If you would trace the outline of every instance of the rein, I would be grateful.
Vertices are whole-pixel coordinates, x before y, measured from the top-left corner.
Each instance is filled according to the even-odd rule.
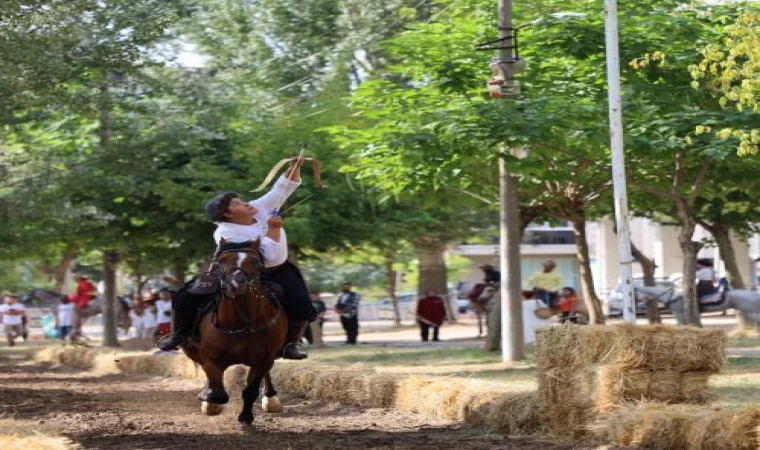
[[[216,302],[217,304],[213,311],[211,320],[213,328],[221,333],[229,335],[247,334],[251,334],[265,330],[275,325],[278,321],[282,313],[282,308],[280,303],[276,297],[270,292],[267,296],[269,289],[260,282],[259,275],[249,279],[239,266],[231,271],[230,275],[224,274],[231,279],[232,287],[231,290],[226,279],[222,279],[222,293]],[[242,273],[246,280],[244,285],[245,289],[241,295],[245,295],[254,291],[264,297],[264,301],[269,300],[273,301],[276,307],[276,312],[269,320],[262,324],[258,325],[254,324],[242,309],[239,303],[234,301],[235,297],[234,291],[239,287],[234,279],[235,275]],[[234,305],[237,318],[243,322],[243,327],[231,330],[220,327],[218,321],[218,306],[221,301],[230,301]],[[216,259],[224,253],[238,252],[252,253],[253,250],[242,248],[225,248],[215,252]],[[260,258],[256,264],[260,270],[259,274],[264,268]],[[219,262],[215,260],[215,265]]]

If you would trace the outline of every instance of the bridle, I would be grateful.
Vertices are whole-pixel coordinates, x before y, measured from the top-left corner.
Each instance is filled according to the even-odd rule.
[[[238,266],[225,268],[218,263],[219,257],[227,253],[260,253],[252,248],[231,248],[222,250],[216,252],[214,262],[222,276],[220,280],[221,294],[213,311],[211,321],[214,328],[221,333],[230,335],[255,333],[268,329],[278,322],[282,313],[282,308],[276,297],[261,281],[259,274],[264,270],[263,258],[259,257],[257,261],[257,272],[256,276],[251,276]],[[236,297],[247,294],[255,289],[262,297],[271,299],[276,307],[276,313],[265,323],[257,325],[243,311],[239,303],[234,301]],[[223,301],[230,301],[234,306],[236,315],[243,323],[243,327],[232,330],[221,328],[218,323],[218,304]]]

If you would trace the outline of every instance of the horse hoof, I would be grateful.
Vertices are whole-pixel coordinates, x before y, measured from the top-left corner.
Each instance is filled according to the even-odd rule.
[[[250,425],[253,423],[254,417],[252,413],[248,412],[241,412],[238,417],[238,421],[242,424],[246,425]]]
[[[277,396],[270,397],[264,396],[262,399],[262,408],[265,412],[270,413],[282,413],[284,409],[282,404]]]
[[[220,414],[223,410],[223,405],[203,401],[201,405],[201,409],[202,413],[208,416],[215,416]]]

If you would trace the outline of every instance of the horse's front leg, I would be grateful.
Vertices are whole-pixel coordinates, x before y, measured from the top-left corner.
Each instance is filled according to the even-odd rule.
[[[283,406],[279,399],[271,378],[271,368],[264,377],[265,387],[264,397],[262,399],[262,407],[265,412],[270,413],[279,413],[283,412]]]
[[[223,410],[222,406],[229,401],[229,397],[224,388],[223,380],[224,368],[221,368],[210,362],[207,362],[201,366],[205,373],[208,381],[207,388],[200,392],[199,397],[202,401],[202,412],[207,415],[218,415]]]
[[[238,417],[238,421],[244,424],[248,425],[252,424],[254,418],[253,411],[253,406],[259,395],[262,380],[273,364],[273,360],[264,365],[260,366],[252,367],[249,371],[247,378],[247,383],[246,388],[242,391],[243,403],[243,408]]]

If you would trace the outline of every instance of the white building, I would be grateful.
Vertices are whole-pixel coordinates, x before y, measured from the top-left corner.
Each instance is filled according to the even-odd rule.
[[[571,225],[554,227],[543,224],[531,224],[526,230],[521,250],[522,260],[521,265],[523,282],[534,272],[541,270],[543,260],[552,259],[557,263],[557,271],[563,276],[564,284],[580,290],[581,285],[573,231]],[[674,225],[664,224],[641,218],[634,218],[631,222],[631,237],[636,246],[647,256],[654,259],[657,266],[656,276],[665,278],[682,272],[682,254],[678,242],[678,228]],[[617,239],[611,219],[604,219],[597,222],[588,222],[586,231],[589,247],[592,271],[597,292],[603,298],[617,286],[619,274],[618,269],[619,257]],[[482,280],[482,274],[476,265],[488,263],[498,267],[498,241],[488,245],[458,245],[454,252],[473,261],[472,269],[465,278],[466,282]],[[756,235],[749,243],[734,239],[734,249],[746,284],[756,285],[755,260],[760,257],[760,239]],[[725,276],[725,271],[717,248],[708,243],[699,254],[700,258],[713,259],[718,277]],[[710,240],[711,236],[706,230],[698,227],[694,240]],[[634,277],[641,274],[640,266],[634,264]]]

